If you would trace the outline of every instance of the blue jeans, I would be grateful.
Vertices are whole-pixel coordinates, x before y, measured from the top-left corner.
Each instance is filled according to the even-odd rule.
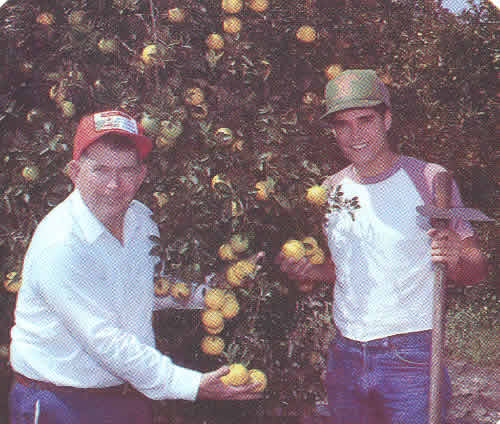
[[[338,334],[330,346],[327,376],[327,387],[329,407],[335,424],[428,424],[430,372],[430,355],[431,331],[423,331],[397,335],[365,342],[359,342],[348,339]],[[451,387],[448,374],[444,369],[443,394],[443,422],[451,396]]]
[[[9,395],[9,424],[151,424],[153,420],[150,400],[135,395],[131,395],[91,393],[79,388],[69,392],[50,391],[38,388],[34,384],[29,387],[14,382]]]

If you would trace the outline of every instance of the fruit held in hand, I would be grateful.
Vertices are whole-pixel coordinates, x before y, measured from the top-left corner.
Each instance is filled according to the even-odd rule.
[[[267,378],[265,374],[265,373],[260,370],[256,369],[252,369],[248,371],[249,377],[249,383],[258,383],[261,385],[255,389],[253,391],[260,392],[264,391],[267,386]]]
[[[301,259],[305,256],[306,251],[302,242],[301,241],[292,239],[288,241],[282,246],[281,253],[287,258],[294,261],[297,261]]]
[[[230,371],[227,375],[225,375],[220,378],[223,383],[227,385],[234,386],[238,386],[245,385],[249,379],[249,375],[248,371],[244,365],[238,363],[229,365]]]

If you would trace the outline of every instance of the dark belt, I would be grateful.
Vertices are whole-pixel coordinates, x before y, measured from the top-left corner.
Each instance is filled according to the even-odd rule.
[[[18,373],[14,373],[14,380],[15,382],[27,387],[36,387],[40,389],[56,392],[64,392],[68,393],[70,392],[77,393],[75,392],[102,394],[119,394],[124,396],[129,395],[134,395],[144,397],[144,395],[136,390],[128,383],[116,386],[97,388],[79,388],[68,386],[59,386],[49,382],[34,380]]]

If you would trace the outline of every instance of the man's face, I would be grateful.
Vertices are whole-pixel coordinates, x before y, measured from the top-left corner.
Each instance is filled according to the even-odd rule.
[[[377,160],[387,156],[390,152],[387,140],[387,132],[391,126],[392,118],[389,109],[382,115],[372,108],[355,108],[333,113],[325,119],[328,127],[334,131],[336,139],[341,149],[347,158],[356,165],[365,166],[372,164],[376,164]]]
[[[146,166],[138,162],[136,153],[132,150],[116,150],[102,142],[96,142],[87,149],[85,156],[73,164],[72,178],[85,203],[102,223],[112,222],[123,217],[146,175]]]

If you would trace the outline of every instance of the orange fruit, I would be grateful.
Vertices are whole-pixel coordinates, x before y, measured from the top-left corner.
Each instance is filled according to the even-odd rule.
[[[203,91],[198,87],[191,87],[193,88],[188,88],[184,93],[184,99],[185,103],[195,106],[201,105],[204,102],[205,98]]]
[[[217,288],[210,288],[205,295],[205,303],[208,308],[212,310],[217,310],[221,308],[225,304],[227,291],[223,289]]]
[[[249,377],[249,383],[257,383],[261,384],[253,391],[260,392],[264,391],[267,386],[267,378],[265,374],[265,373],[260,370],[256,369],[252,369],[248,371]]]
[[[241,10],[243,6],[243,1],[241,0],[222,0],[222,9],[227,13],[232,14],[239,13]]]
[[[208,335],[203,338],[201,342],[201,348],[204,353],[208,355],[218,355],[222,353],[224,349],[225,345],[224,340],[220,337],[212,335]]]
[[[206,332],[213,335],[218,334],[222,332],[224,328],[224,324],[223,322],[220,326],[216,327],[205,327]]]
[[[332,64],[328,66],[324,69],[325,75],[328,80],[332,80],[342,73],[343,70],[341,65],[337,64]]]
[[[220,378],[223,383],[227,385],[234,386],[238,386],[245,385],[249,379],[249,375],[248,371],[244,365],[238,363],[229,365],[230,371],[227,375],[225,375]]]
[[[118,52],[119,46],[118,48],[118,43],[116,39],[110,39],[102,38],[98,43],[98,47],[101,52],[105,54],[114,54]]]
[[[326,203],[326,202],[328,198],[328,194],[326,190],[322,187],[318,185],[315,185],[307,189],[306,196],[306,200],[310,203],[316,206],[321,206]]]
[[[160,277],[155,280],[155,284],[154,289],[155,295],[161,297],[166,296],[169,294],[170,288],[170,284],[166,278]]]
[[[185,10],[181,8],[172,8],[168,10],[167,15],[170,22],[177,23],[181,23],[185,21],[186,15]]]
[[[219,256],[222,260],[227,261],[235,260],[238,257],[236,257],[232,248],[230,244],[226,243],[226,244],[221,245],[219,249]]]
[[[241,32],[240,31],[242,27],[242,23],[240,19],[236,17],[232,16],[226,18],[223,22],[223,28],[224,32],[232,34],[237,34],[235,33]]]
[[[249,245],[249,241],[248,237],[238,233],[239,234],[234,234],[230,239],[230,245],[233,251],[237,253],[242,253],[248,249]]]
[[[297,39],[305,43],[311,43],[316,40],[317,34],[315,29],[311,26],[307,25],[303,25],[297,30],[296,35]]]
[[[301,241],[292,239],[288,241],[282,246],[281,253],[287,258],[294,261],[298,261],[305,256],[306,251],[302,242]]]
[[[35,166],[28,166],[24,167],[21,173],[22,177],[28,182],[32,182],[38,179],[40,172],[39,168]]]
[[[8,292],[13,293],[17,293],[19,290],[22,284],[22,280],[21,275],[16,272],[9,272],[6,276],[6,278],[4,282],[4,287]]]
[[[186,283],[178,282],[171,287],[171,295],[175,298],[181,300],[183,300],[190,296],[191,292],[191,289]]]
[[[262,200],[260,201],[267,200],[269,196],[271,192],[271,190],[268,184],[264,181],[260,181],[255,184],[256,192],[256,196],[257,200]]]
[[[313,252],[308,258],[311,263],[316,265],[320,264],[323,264],[325,260],[325,255],[323,250],[319,248],[316,248]]]
[[[165,120],[160,122],[160,133],[161,137],[174,139],[178,137],[183,131],[183,125],[181,121],[177,120]]]
[[[211,33],[207,38],[205,42],[208,47],[209,48],[213,50],[218,50],[223,49],[224,45],[224,41],[221,35],[216,33]]]
[[[63,101],[59,104],[62,112],[63,117],[67,118],[71,118],[75,115],[76,111],[74,103],[70,101]]]
[[[151,65],[160,63],[161,60],[163,55],[163,48],[158,45],[153,44],[146,46],[143,50],[141,56],[141,60],[147,65]]]
[[[201,317],[202,322],[205,327],[214,329],[224,325],[224,319],[222,314],[220,311],[211,309],[207,309],[202,312]]]
[[[233,318],[239,313],[240,307],[239,303],[238,302],[235,298],[229,298],[223,305],[221,309],[221,312],[224,318],[225,319],[229,319]]]
[[[252,10],[261,13],[267,10],[269,6],[269,0],[250,0],[248,4],[246,5]]]
[[[168,196],[166,193],[162,192],[154,192],[153,195],[159,208],[163,208],[168,202]]]
[[[44,13],[39,14],[36,19],[36,22],[42,25],[48,25],[46,26],[53,25],[55,22],[55,18],[53,14],[48,12],[44,12]]]

